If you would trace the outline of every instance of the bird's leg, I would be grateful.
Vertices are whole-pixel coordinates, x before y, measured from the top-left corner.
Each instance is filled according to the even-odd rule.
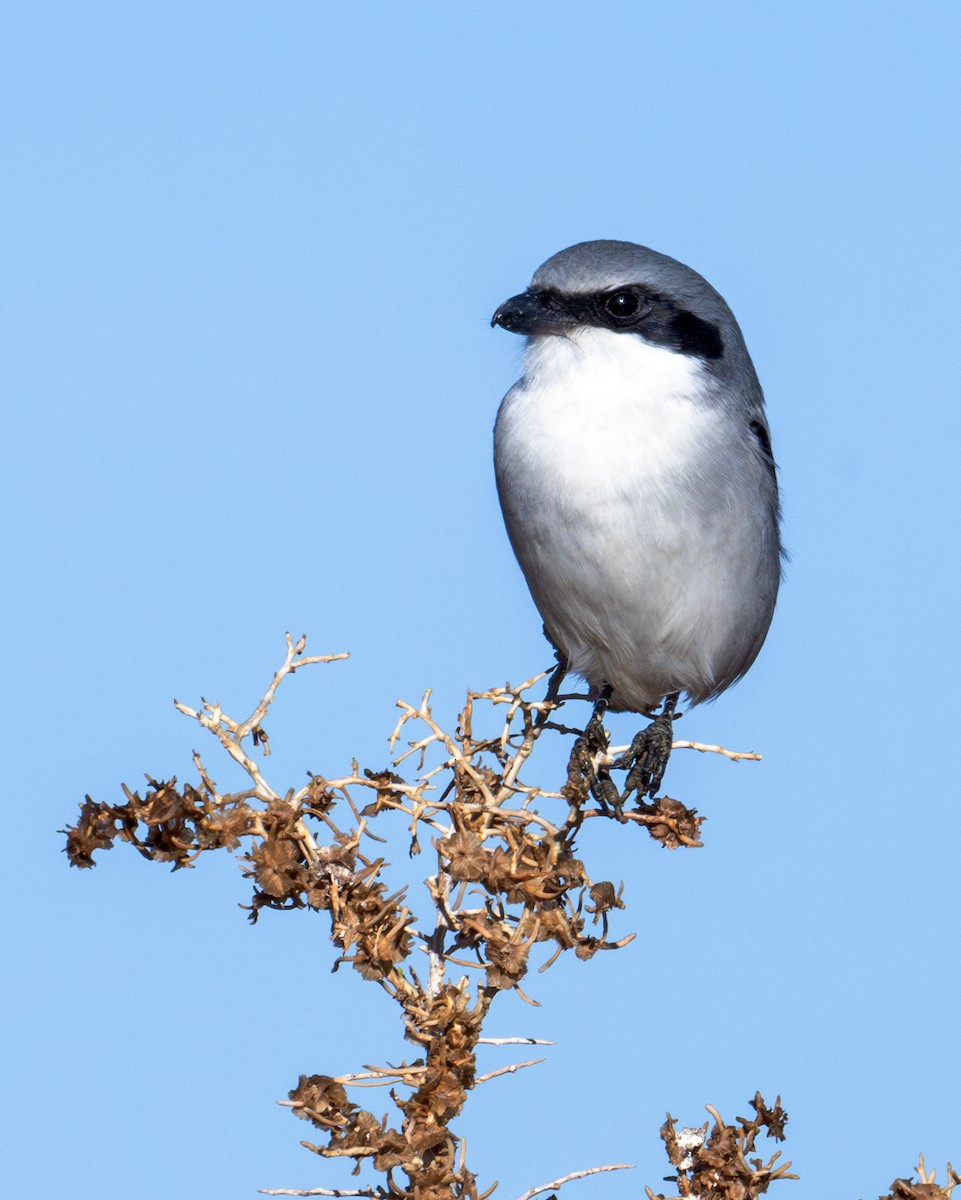
[[[600,751],[605,753],[609,743],[609,739],[603,727],[603,723],[613,691],[611,685],[607,684],[602,688],[594,706],[593,712],[589,722],[585,728],[584,735],[592,752]]]
[[[609,744],[609,737],[603,725],[613,688],[609,685],[604,685],[596,702],[590,721],[585,728],[582,742],[587,770],[585,774],[592,797],[606,814],[613,815],[619,820],[623,820],[620,792],[606,767],[594,768],[594,755],[606,755]]]
[[[547,723],[554,708],[557,704],[560,687],[569,669],[569,659],[551,640],[545,625],[544,630],[545,635],[554,647],[556,665],[550,676],[544,702],[545,706],[539,714],[536,720],[536,725],[541,726]]]
[[[557,699],[561,685],[569,669],[569,661],[567,657],[560,649],[555,646],[554,650],[556,665],[549,679],[545,702],[553,702]]]
[[[675,692],[664,698],[662,710],[647,727],[635,736],[627,752],[612,763],[611,768],[629,770],[621,803],[626,803],[632,791],[636,791],[640,800],[647,796],[655,796],[661,784],[670,755],[673,741],[673,724],[679,693]]]

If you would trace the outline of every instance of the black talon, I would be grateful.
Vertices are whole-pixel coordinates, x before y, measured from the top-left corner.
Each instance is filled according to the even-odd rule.
[[[597,771],[593,771],[588,778],[589,787],[592,797],[605,815],[613,816],[619,821],[624,822],[623,812],[622,797],[616,784],[606,769],[602,768]]]
[[[673,724],[679,693],[672,693],[664,699],[661,711],[645,729],[636,734],[627,752],[607,765],[594,768],[596,756],[607,756],[609,737],[603,723],[613,692],[611,685],[605,685],[596,701],[592,715],[583,732],[575,741],[568,768],[568,786],[581,790],[582,799],[587,791],[604,814],[625,822],[623,808],[635,791],[640,805],[647,796],[654,797],[660,787],[671,752],[673,741]],[[610,773],[612,769],[627,770],[623,794],[618,788]]]
[[[612,811],[620,816],[620,793],[606,768],[595,769],[594,756],[606,749],[606,740],[599,746],[597,740],[598,728],[603,738],[602,727],[590,727],[575,739],[568,765],[568,780],[562,792],[579,805],[589,794],[605,815],[612,815]]]
[[[614,816],[623,822],[621,794],[607,767],[594,768],[593,761],[595,755],[606,755],[609,745],[609,738],[603,724],[612,692],[610,685],[605,685],[596,701],[592,715],[578,743],[583,769],[583,777],[587,783],[591,796],[605,814]]]
[[[673,693],[665,698],[662,710],[649,726],[635,736],[628,751],[611,764],[611,768],[628,770],[622,802],[626,802],[632,791],[636,791],[640,800],[647,796],[654,797],[660,787],[670,755],[673,741],[673,724],[679,693]]]

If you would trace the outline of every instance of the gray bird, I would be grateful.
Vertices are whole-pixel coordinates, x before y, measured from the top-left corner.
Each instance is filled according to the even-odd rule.
[[[498,491],[509,538],[559,660],[557,683],[567,669],[585,678],[599,707],[650,714],[663,703],[661,716],[631,750],[642,766],[638,793],[655,795],[669,753],[674,706],[683,692],[692,705],[714,698],[745,674],[762,646],[772,618],[780,577],[779,499],[762,391],[737,321],[721,295],[694,270],[669,257],[633,243],[603,240],[580,243],[553,256],[538,269],[527,291],[504,302],[491,323],[527,337],[522,377],[505,396],[496,418],[494,455]]]

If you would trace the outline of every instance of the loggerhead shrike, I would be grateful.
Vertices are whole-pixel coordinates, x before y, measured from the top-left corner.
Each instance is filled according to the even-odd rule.
[[[695,271],[670,257],[625,241],[582,242],[551,257],[537,270],[527,291],[503,303],[491,323],[527,337],[522,378],[508,391],[497,414],[494,455],[498,491],[509,538],[559,660],[553,690],[568,669],[585,678],[597,702],[595,726],[606,708],[650,714],[663,702],[661,714],[635,741],[629,759],[613,765],[636,767],[627,789],[655,795],[670,751],[674,707],[683,692],[692,705],[713,698],[744,675],[758,654],[772,619],[780,579],[779,492],[761,388],[738,324],[722,296]]]

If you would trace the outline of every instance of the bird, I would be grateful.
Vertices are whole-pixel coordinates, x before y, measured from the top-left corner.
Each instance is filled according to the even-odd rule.
[[[762,390],[738,322],[722,296],[696,271],[674,258],[629,241],[596,240],[578,243],[553,255],[537,269],[528,289],[504,302],[490,324],[526,337],[522,374],[499,406],[494,432],[494,472],[507,533],[557,659],[550,696],[568,671],[585,680],[595,704],[593,725],[609,710],[641,713],[654,721],[634,739],[628,757],[611,765],[636,768],[628,778],[641,796],[657,794],[670,752],[677,703],[683,695],[690,706],[714,699],[749,671],[771,625],[782,572],[781,515],[777,474]]]

